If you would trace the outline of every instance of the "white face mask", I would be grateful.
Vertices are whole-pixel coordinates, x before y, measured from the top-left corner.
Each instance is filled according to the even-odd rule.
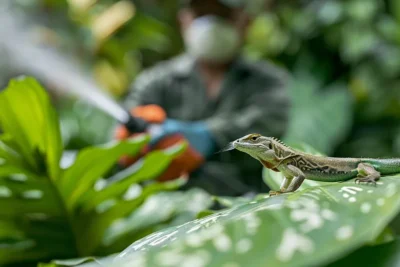
[[[222,63],[226,62],[234,58],[237,54],[240,47],[240,37],[235,27],[224,20],[212,15],[208,15],[195,19],[188,28],[184,35],[185,44],[189,54],[193,55],[196,58],[211,62]]]

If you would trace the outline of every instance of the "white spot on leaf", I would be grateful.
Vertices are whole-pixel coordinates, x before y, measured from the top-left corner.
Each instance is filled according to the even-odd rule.
[[[343,226],[339,228],[336,232],[336,239],[342,241],[340,240],[345,240],[350,238],[353,234],[353,227],[349,225],[347,226]]]
[[[214,239],[217,237],[224,235],[223,232],[224,228],[220,225],[216,224],[209,228],[205,231],[200,231],[192,233],[186,237],[186,242],[188,246],[195,247],[199,247],[203,245],[206,241]],[[216,245],[219,245],[224,246],[220,244],[225,241],[223,240],[218,240]]]
[[[142,191],[142,187],[138,184],[133,184],[135,185],[130,186],[126,193],[125,194],[123,198],[125,200],[131,200],[135,199],[141,195]]]
[[[276,255],[277,259],[283,262],[287,262],[291,260],[296,252],[296,251],[300,252],[304,254],[311,254],[314,249],[314,245],[311,239],[304,235],[298,234],[294,228],[288,228],[284,231],[281,243],[276,251]]]
[[[110,199],[102,202],[98,205],[96,207],[96,212],[100,214],[105,212],[111,208],[116,205],[117,201],[114,199]]]
[[[322,217],[328,220],[335,220],[337,218],[336,214],[332,211],[328,209],[323,209],[321,213]]]
[[[370,203],[363,203],[361,206],[361,212],[366,214],[370,212],[371,208],[372,207]]]
[[[254,214],[256,213],[249,213],[243,216],[242,217],[246,225],[246,229],[249,234],[253,235],[257,233],[258,228],[261,224],[261,220]]]
[[[390,183],[387,187],[386,195],[387,197],[391,197],[395,195],[397,191],[397,187],[394,183]]]
[[[178,250],[174,249],[170,250],[165,250],[160,252],[156,257],[157,262],[162,266],[178,266],[178,264],[182,261],[183,257],[183,256]]]
[[[12,196],[12,192],[9,188],[2,186],[0,186],[0,198],[7,198]]]
[[[296,222],[304,222],[299,226],[303,232],[309,232],[313,230],[321,228],[324,224],[324,220],[334,220],[337,215],[330,210],[326,209],[321,210],[319,203],[313,200],[309,199],[305,199],[300,202],[294,202],[288,203],[288,206],[292,208],[291,215],[291,219]]]
[[[211,257],[208,252],[204,251],[198,251],[194,254],[190,255],[185,255],[180,265],[178,266],[185,267],[206,267]]]
[[[39,190],[29,190],[27,191],[26,191],[22,193],[22,197],[26,199],[41,199],[43,195],[43,192]]]
[[[159,265],[164,266],[169,266],[173,267],[177,266],[186,267],[206,267],[211,258],[208,252],[202,250],[198,251],[193,254],[182,254],[179,250],[174,249],[170,250],[164,251],[158,254],[157,259]]]
[[[213,239],[213,243],[217,250],[221,252],[225,252],[229,250],[231,248],[232,244],[232,242],[228,236],[224,234],[221,234]]]
[[[241,241],[240,239],[236,245],[236,249],[237,253],[242,254],[247,253],[252,247],[252,241],[249,239],[242,239]]]
[[[200,234],[196,233],[194,233],[187,236],[186,241],[187,245],[191,247],[199,247],[203,245],[204,243],[204,241]]]
[[[378,206],[383,206],[385,204],[385,200],[383,198],[379,198],[376,202]]]
[[[358,193],[356,192],[360,192],[364,190],[363,189],[359,187],[351,186],[343,186],[339,191],[339,193],[344,192],[342,193],[347,193],[353,195]]]
[[[103,179],[98,179],[94,185],[94,190],[97,191],[103,190],[107,185],[107,180]]]
[[[16,181],[19,182],[23,182],[27,181],[28,177],[24,174],[13,174],[11,175],[10,176],[10,180]]]
[[[349,202],[353,203],[356,202],[356,198],[355,197],[351,197],[350,199],[349,197]]]

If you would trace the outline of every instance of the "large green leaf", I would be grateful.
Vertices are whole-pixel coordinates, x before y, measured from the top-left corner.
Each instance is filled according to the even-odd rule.
[[[238,206],[180,226],[154,233],[134,243],[117,257],[113,266],[174,266],[178,264],[189,264],[195,262],[202,266],[314,266],[328,263],[375,239],[400,209],[400,176],[384,177],[376,186],[358,185],[351,181],[310,188],[291,194],[270,197]]]

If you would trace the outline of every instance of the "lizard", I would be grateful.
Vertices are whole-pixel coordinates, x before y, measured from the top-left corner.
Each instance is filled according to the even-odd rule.
[[[386,175],[400,173],[400,159],[349,158],[319,156],[306,153],[291,148],[275,137],[268,137],[257,134],[249,134],[230,143],[223,149],[220,152],[236,149],[249,155],[259,161],[264,167],[283,174],[284,178],[280,187],[279,191],[270,191],[268,195],[272,196],[296,191],[306,179],[317,181],[338,182],[350,180],[356,178],[355,183],[366,183],[375,185],[382,175]]]

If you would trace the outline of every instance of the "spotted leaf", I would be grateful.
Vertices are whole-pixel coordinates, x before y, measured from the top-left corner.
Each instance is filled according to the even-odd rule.
[[[352,181],[308,188],[295,193],[269,197],[237,206],[179,226],[154,233],[134,243],[114,259],[114,266],[182,266],[208,266],[306,266],[327,264],[374,240],[381,233],[388,223],[400,211],[400,176],[383,177],[376,187],[365,185],[357,185]]]

